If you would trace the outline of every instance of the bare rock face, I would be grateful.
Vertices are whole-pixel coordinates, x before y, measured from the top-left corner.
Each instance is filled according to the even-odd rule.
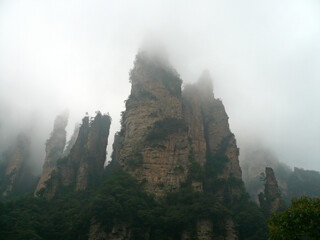
[[[68,121],[69,112],[66,111],[61,114],[57,116],[54,122],[54,127],[50,137],[46,143],[46,152],[45,161],[43,167],[43,171],[35,191],[34,195],[36,196],[45,186],[45,182],[49,180],[59,158],[61,158],[65,146],[66,140],[66,131],[65,129],[67,125]]]
[[[215,98],[213,92],[212,80],[208,72],[206,70],[201,76],[197,83],[185,87],[183,94],[185,118],[189,129],[189,136],[191,139],[192,150],[196,161],[202,165],[208,161],[222,161],[222,168],[217,177],[227,180],[233,178],[242,181],[242,174],[239,162],[239,150],[236,144],[236,140],[229,127],[227,115],[223,104],[220,100]],[[240,193],[241,191],[236,188],[231,189],[232,193]]]
[[[106,159],[106,148],[108,140],[109,130],[111,122],[111,118],[107,115],[102,115],[99,111],[95,118],[90,122],[88,117],[83,118],[81,127],[79,129],[77,139],[70,151],[70,154],[66,157],[59,159],[56,165],[52,171],[49,179],[45,182],[45,186],[42,191],[37,194],[49,199],[52,198],[60,187],[66,187],[73,186],[75,190],[84,190],[96,183],[103,172],[105,159]]]
[[[265,211],[267,215],[271,215],[272,212],[277,212],[283,210],[284,210],[285,206],[283,199],[281,197],[281,193],[276,179],[272,168],[268,167],[266,167],[266,173],[265,188],[264,193],[260,193],[259,196],[260,207]]]
[[[239,150],[236,144],[236,140],[229,127],[227,114],[221,100],[214,98],[212,80],[208,72],[206,70],[195,84],[186,86],[183,92],[184,108],[185,117],[189,130],[189,135],[192,150],[196,162],[205,167],[208,161],[214,162],[217,169],[219,165],[215,162],[221,161],[216,178],[223,179],[227,181],[232,178],[242,183],[242,174],[239,162]],[[225,188],[222,184],[218,189],[215,189],[217,201],[225,201],[225,195],[240,195],[243,191],[241,187],[235,186]],[[225,226],[225,239],[238,239],[232,218],[228,218],[224,220]],[[212,234],[203,234],[207,236],[199,239],[212,239]],[[223,238],[223,236],[215,236],[214,239]],[[208,219],[206,226],[212,225]],[[196,226],[198,230],[199,222]]]
[[[175,70],[168,65],[165,60],[149,56],[145,52],[140,52],[137,56],[133,70],[131,72],[132,91],[126,103],[126,110],[123,116],[123,120],[122,131],[124,139],[119,152],[119,163],[139,180],[145,182],[147,191],[151,192],[157,195],[161,195],[179,188],[181,182],[185,181],[187,173],[189,151],[188,132],[183,117],[181,90],[181,80]]]
[[[93,179],[97,176],[101,176],[103,172],[104,168],[104,164],[106,159],[106,148],[108,143],[108,139],[111,120],[108,115],[102,115],[98,113],[92,122],[91,121],[87,139],[84,149],[85,150],[84,157],[81,158],[80,164],[77,172],[76,183],[76,190],[82,190],[86,189],[89,185],[94,183]],[[79,155],[72,150],[71,151],[70,156],[73,161],[76,161],[76,158],[72,156],[74,153],[77,157]]]
[[[217,171],[216,179],[221,178],[227,180],[234,178],[242,182],[242,175],[239,163],[239,152],[234,135],[230,131],[227,114],[221,101],[214,98],[212,81],[208,72],[204,72],[196,84],[186,86],[181,94],[181,80],[176,72],[165,60],[140,52],[137,56],[134,67],[130,76],[132,85],[131,94],[126,102],[126,110],[122,113],[121,130],[116,136],[114,145],[113,160],[126,171],[130,173],[143,183],[147,192],[160,196],[179,189],[182,183],[189,181],[192,166],[197,165],[197,169],[205,170],[208,161],[215,161],[223,156],[221,171]],[[209,220],[198,221],[196,228],[199,239],[213,239],[213,223]],[[227,189],[222,187],[215,192],[220,192],[222,196],[229,194],[240,194],[242,190],[238,187],[231,187]],[[195,191],[205,191],[203,179],[191,179],[190,183]],[[222,219],[223,222],[227,222],[225,226],[226,231],[230,236],[234,233],[232,220]],[[218,200],[224,201],[223,196]]]
[[[234,136],[231,132],[229,127],[227,114],[221,100],[217,99],[213,99],[203,103],[204,122],[205,128],[206,137],[207,141],[208,155],[213,158],[217,157],[222,154],[226,156],[228,160],[225,164],[224,170],[220,175],[221,178],[228,178],[233,177],[242,180],[242,174],[241,169],[239,163],[239,149],[237,148],[236,141]]]
[[[31,171],[29,163],[30,157],[30,142],[27,136],[23,133],[19,134],[13,147],[7,150],[4,155],[4,161],[1,165],[0,188],[1,198],[7,198],[13,195],[20,195],[28,189],[29,191],[30,184],[32,184],[33,177]]]
[[[203,125],[204,118],[202,110],[202,104],[201,93],[198,88],[192,85],[188,85],[184,88],[183,93],[184,115],[186,123],[188,127],[188,135],[190,139],[191,143],[191,147],[194,155],[194,160],[204,167],[206,160],[207,144],[206,142],[204,124]]]
[[[239,163],[239,150],[237,147],[235,138],[229,128],[228,119],[223,103],[218,99],[214,98],[212,82],[209,74],[206,70],[201,76],[197,83],[191,86],[187,86],[184,91],[184,101],[186,106],[185,110],[186,114],[185,115],[190,130],[190,136],[196,144],[192,144],[197,161],[202,163],[204,157],[214,158],[220,155],[226,155],[228,161],[226,161],[224,169],[219,177],[224,178],[234,177],[240,180],[242,179],[241,169]],[[208,156],[203,156],[204,151]]]

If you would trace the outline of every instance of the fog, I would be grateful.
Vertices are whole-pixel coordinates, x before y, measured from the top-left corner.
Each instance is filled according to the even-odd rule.
[[[235,133],[240,150],[257,141],[273,151],[279,160],[291,166],[320,170],[320,35],[320,2],[316,0],[275,0],[263,1],[249,0],[173,1],[165,0],[133,1],[37,0],[22,1],[10,0],[0,0],[0,153],[4,150],[21,130],[31,134],[37,171],[41,169],[44,158],[45,142],[51,132],[55,116],[68,107],[70,113],[68,135],[72,134],[74,126],[88,112],[92,117],[96,110],[110,114],[112,121],[108,150],[110,156],[114,132],[119,130],[120,112],[124,110],[124,101],[130,93],[129,73],[138,49],[146,40],[160,42],[165,48],[171,62],[185,83],[196,81],[203,69],[208,69],[213,77],[215,96],[222,99],[228,113],[231,130]]]

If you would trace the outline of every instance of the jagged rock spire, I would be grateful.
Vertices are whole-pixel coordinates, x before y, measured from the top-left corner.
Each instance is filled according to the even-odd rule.
[[[55,118],[53,130],[49,138],[46,143],[46,147],[45,151],[46,151],[45,161],[43,167],[43,171],[37,186],[34,194],[37,195],[41,189],[45,188],[45,183],[50,177],[52,172],[56,165],[57,160],[62,157],[63,151],[65,147],[66,141],[66,131],[65,129],[68,123],[69,112],[67,109]]]
[[[50,173],[47,178],[41,191],[39,190],[36,195],[43,196],[48,199],[52,198],[61,187],[71,187],[75,190],[84,190],[96,183],[102,175],[104,169],[104,165],[106,157],[106,149],[111,121],[110,115],[103,115],[98,111],[96,115],[90,122],[89,116],[85,116],[82,121],[76,141],[70,151],[69,155],[59,160],[56,165],[52,168]]]
[[[118,156],[119,164],[141,181],[145,181],[147,190],[158,195],[160,195],[173,190],[179,188],[181,182],[185,180],[186,175],[189,151],[187,147],[188,143],[188,138],[183,116],[181,90],[182,81],[176,71],[163,58],[145,51],[140,51],[137,55],[133,68],[130,74],[130,78],[132,85],[131,94],[126,102],[126,110],[123,115],[121,135],[123,140],[114,156]],[[180,166],[181,171],[178,171],[177,165]]]
[[[260,207],[264,210],[267,215],[271,215],[272,212],[277,212],[285,209],[285,204],[281,196],[281,194],[273,169],[269,167],[266,167],[265,172],[265,188],[264,193],[260,193],[259,196]]]

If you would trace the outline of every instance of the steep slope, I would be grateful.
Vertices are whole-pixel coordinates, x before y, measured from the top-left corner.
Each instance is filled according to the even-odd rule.
[[[102,115],[99,111],[95,118],[90,122],[88,117],[83,118],[81,127],[80,127],[77,139],[75,143],[71,149],[70,154],[66,157],[59,159],[51,174],[49,179],[45,183],[45,187],[36,195],[43,196],[49,199],[53,197],[58,190],[63,187],[70,187],[76,190],[84,190],[98,182],[103,172],[105,159],[106,159],[106,149],[108,138],[111,119],[108,115]]]
[[[168,239],[234,240],[241,239],[266,239],[265,230],[265,216],[256,204],[249,201],[244,189],[238,158],[239,153],[234,136],[230,130],[225,109],[221,101],[214,96],[212,81],[208,72],[204,72],[197,83],[187,86],[181,92],[181,80],[176,72],[164,57],[143,51],[138,54],[130,76],[132,87],[121,121],[121,130],[115,136],[111,163],[104,169],[107,142],[111,118],[99,112],[93,120],[85,117],[69,154],[57,160],[48,180],[44,182],[45,187],[37,194],[51,200],[49,201],[39,198],[31,198],[6,205],[5,219],[14,220],[5,224],[9,232],[0,232],[0,236],[9,236],[13,239],[27,239],[32,237],[46,239],[85,239],[96,240],[147,239],[151,240]],[[42,222],[41,227],[33,222]]]
[[[186,86],[183,92],[181,92],[181,80],[176,72],[165,59],[142,51],[137,55],[133,69],[130,74],[130,78],[132,86],[131,93],[126,103],[126,110],[122,113],[121,130],[115,138],[112,166],[120,166],[144,185],[146,191],[162,198],[169,193],[178,191],[190,185],[193,190],[216,196],[212,200],[225,204],[231,204],[231,199],[235,196],[239,197],[244,193],[241,170],[238,159],[239,153],[234,136],[229,129],[228,118],[222,102],[218,99],[214,98],[212,81],[208,72],[204,72],[196,84]],[[209,227],[214,225],[211,219],[201,218],[196,221],[197,236],[203,239],[210,239],[214,236],[213,228]],[[226,216],[221,222],[225,235],[230,239],[238,239],[234,222],[231,216]],[[185,240],[189,232],[181,232]]]
[[[66,139],[66,131],[65,129],[68,123],[69,112],[66,111],[56,117],[54,124],[53,130],[49,139],[47,139],[45,152],[46,152],[45,160],[42,173],[34,194],[37,195],[45,186],[45,182],[49,180],[51,176],[51,174],[54,169],[56,165],[57,160],[62,157],[62,154],[65,147]]]
[[[138,180],[146,182],[146,190],[157,195],[161,195],[179,188],[181,182],[186,180],[188,165],[189,148],[188,147],[188,132],[183,118],[181,92],[181,80],[175,70],[171,68],[165,60],[159,57],[151,56],[144,52],[140,52],[136,58],[135,65],[131,73],[130,78],[132,85],[131,93],[126,103],[126,110],[123,115],[122,133],[124,138],[119,151],[119,163],[126,170],[133,174]]]
[[[265,188],[264,193],[260,193],[259,196],[259,200],[261,208],[265,211],[268,216],[270,216],[272,212],[277,212],[285,209],[285,205],[283,199],[282,200],[280,189],[279,189],[277,181],[272,168],[266,167],[265,174],[266,177],[265,182]]]
[[[204,167],[205,176],[199,179],[199,177],[193,179],[193,185],[199,186],[203,185],[204,191],[215,195],[214,200],[225,204],[235,196],[241,196],[244,192],[242,181],[242,174],[239,162],[239,152],[234,135],[231,133],[228,122],[228,117],[222,102],[214,97],[213,90],[212,80],[208,72],[204,71],[196,84],[186,86],[183,92],[184,108],[185,117],[189,130],[189,136],[191,143],[191,149],[194,161]],[[238,239],[238,234],[235,230],[233,218],[226,216],[224,222],[225,236],[229,239]],[[206,234],[207,238],[204,238],[202,234],[198,232],[198,236],[202,239],[212,239],[213,233],[206,228]],[[200,221],[204,222],[208,225],[213,224],[207,219],[203,219],[197,222],[198,229],[201,226]]]
[[[231,132],[229,127],[227,114],[221,100],[214,98],[212,80],[208,72],[204,71],[196,84],[187,86],[186,87],[183,92],[185,105],[185,117],[188,124],[190,133],[189,136],[192,138],[194,155],[197,162],[203,165],[204,161],[209,164],[213,163],[218,178],[227,179],[234,178],[242,182],[242,174],[239,162],[239,150],[236,144],[235,136]]]

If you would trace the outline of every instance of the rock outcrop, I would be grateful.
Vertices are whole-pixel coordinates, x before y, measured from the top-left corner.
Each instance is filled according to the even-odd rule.
[[[62,154],[65,147],[66,141],[66,131],[65,129],[68,123],[69,112],[66,111],[56,117],[54,124],[53,130],[49,139],[47,139],[45,153],[46,151],[45,161],[43,167],[43,171],[35,191],[35,197],[43,189],[45,188],[45,184],[51,177],[52,172],[55,168],[57,160],[62,157]]]
[[[235,182],[242,183],[242,174],[239,162],[239,150],[236,144],[236,140],[229,127],[227,114],[221,100],[215,98],[213,92],[213,87],[212,80],[208,72],[204,71],[196,84],[186,86],[183,92],[184,108],[185,117],[189,131],[189,138],[191,142],[191,148],[195,161],[207,169],[211,167],[211,174],[214,174],[215,181],[221,179],[225,182],[231,181]],[[225,197],[229,198],[236,195],[240,196],[243,192],[242,184],[226,185],[221,184],[213,190],[216,197],[216,201],[225,202]],[[237,239],[237,235],[232,218],[228,217],[225,220],[225,230],[227,239]],[[204,186],[204,191],[213,191],[208,189]],[[209,237],[202,239],[212,239]],[[195,184],[199,185],[199,183],[192,183]]]
[[[242,183],[242,175],[239,163],[239,151],[237,147],[235,138],[229,127],[227,114],[221,100],[215,98],[213,92],[213,85],[209,74],[206,70],[195,85],[187,85],[181,93],[181,80],[178,74],[163,58],[151,55],[142,51],[137,55],[133,69],[130,74],[130,78],[132,86],[131,93],[126,103],[126,109],[122,114],[121,131],[116,134],[111,164],[120,166],[140,181],[144,185],[147,192],[154,194],[158,197],[179,189],[181,185],[189,182],[195,191],[212,191],[204,185],[203,177],[192,178],[193,167],[203,172],[209,166],[214,169],[215,181],[222,178],[225,182],[235,179]],[[244,189],[238,186],[232,187],[229,183],[228,187],[222,186],[215,188],[216,200],[224,202],[226,196],[240,195]],[[213,223],[206,219],[205,225],[200,222],[196,226],[200,239],[213,239]],[[226,222],[225,231],[230,235],[228,239],[237,239],[232,218],[228,218],[222,221]]]
[[[219,177],[227,179],[231,177],[241,180],[241,171],[238,158],[239,154],[234,135],[229,131],[228,118],[221,100],[214,99],[212,81],[207,71],[202,75],[197,84],[191,86],[187,86],[181,95],[181,80],[175,70],[163,59],[140,52],[137,56],[131,75],[132,90],[126,105],[126,110],[123,114],[122,129],[117,138],[122,138],[116,154],[119,164],[141,181],[145,181],[147,190],[157,195],[161,195],[178,189],[181,183],[186,181],[189,165],[194,161],[204,166],[208,158],[215,158],[219,155],[225,155],[227,160]]]
[[[123,140],[119,152],[119,163],[125,170],[129,172],[142,182],[146,182],[146,190],[157,195],[161,195],[175,190],[179,188],[180,184],[186,180],[188,165],[189,150],[188,131],[183,116],[181,92],[181,80],[175,70],[171,68],[165,60],[157,57],[151,56],[144,52],[140,52],[137,56],[133,70],[130,77],[132,85],[131,94],[126,102],[126,110],[123,115],[122,134]]]
[[[208,72],[204,71],[196,84],[192,85],[186,86],[183,92],[185,107],[185,116],[189,130],[189,135],[191,139],[193,151],[196,161],[202,165],[210,159],[218,159],[224,157],[225,159],[222,167],[222,171],[218,174],[219,178],[227,179],[232,177],[242,181],[242,174],[239,162],[239,150],[236,144],[235,137],[230,130],[228,122],[228,118],[222,101],[214,97],[213,90],[212,80]]]
[[[266,167],[265,174],[266,172],[265,184],[265,188],[264,193],[260,193],[259,196],[260,207],[264,210],[267,215],[271,215],[271,213],[276,212],[278,212],[285,209],[285,205],[283,200],[281,197],[281,193],[275,176],[272,168],[268,167]]]
[[[38,195],[51,199],[60,187],[71,187],[76,190],[84,190],[97,183],[103,172],[106,155],[106,148],[108,140],[109,130],[111,122],[111,118],[107,115],[102,115],[99,111],[95,118],[90,122],[88,116],[83,118],[81,127],[80,127],[77,139],[70,151],[70,154],[66,157],[59,159],[51,174],[50,178],[45,183],[45,187]]]
[[[198,88],[192,85],[186,85],[183,91],[183,99],[184,115],[186,123],[188,127],[188,135],[190,139],[191,147],[194,159],[197,162],[202,166],[204,166],[206,159],[207,146],[205,134],[204,124],[204,118],[202,108],[203,103],[201,98],[201,94]]]
[[[285,202],[285,203],[290,204],[293,198],[299,198],[302,196],[315,197],[320,196],[320,172],[312,170],[306,170],[294,167],[294,169],[292,169],[287,165],[280,161],[272,151],[259,143],[252,144],[248,144],[242,151],[241,167],[243,172],[243,179],[245,183],[247,191],[256,202],[259,203],[258,197],[259,193],[264,191],[264,182],[263,182],[265,169],[266,167],[270,167],[273,169],[279,188],[281,192],[281,196]]]
[[[30,190],[30,188],[34,187],[34,181],[35,179],[31,172],[30,163],[30,142],[28,138],[24,133],[20,133],[17,138],[15,143],[13,147],[7,150],[4,154],[4,159],[1,164],[0,182],[0,192],[1,194],[0,199],[4,198],[3,199],[21,195],[26,192]]]

